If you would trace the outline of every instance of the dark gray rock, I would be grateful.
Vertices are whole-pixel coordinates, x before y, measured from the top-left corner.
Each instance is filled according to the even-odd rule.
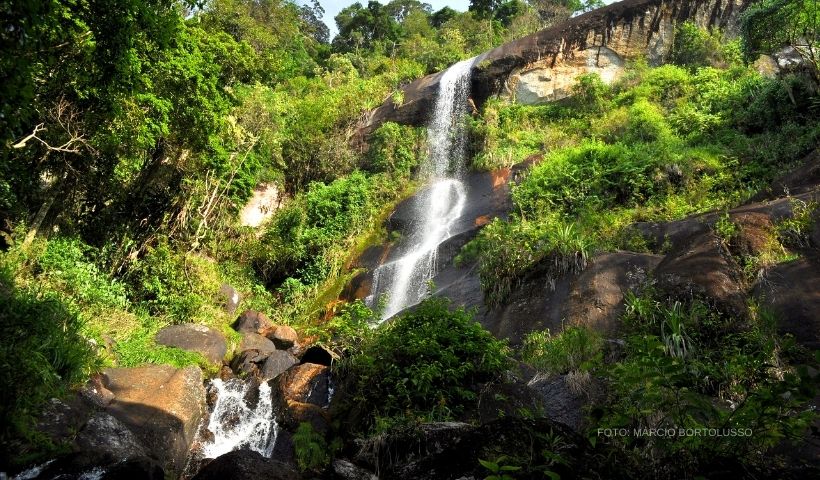
[[[298,480],[302,478],[298,471],[291,465],[263,457],[259,453],[248,450],[237,450],[223,455],[211,461],[194,476],[192,480],[246,480],[250,479],[283,480]]]
[[[233,315],[236,311],[242,299],[240,293],[235,288],[228,284],[223,284],[220,288],[219,293],[224,307],[227,313]]]
[[[267,358],[272,353],[263,353],[258,350],[253,349],[243,351],[232,359],[230,366],[234,373],[238,375],[243,374],[253,376],[259,375],[261,366],[262,366]]]
[[[249,350],[256,350],[263,355],[267,355],[277,350],[273,342],[267,338],[257,333],[244,333],[241,339],[239,351],[242,352]]]
[[[688,242],[683,242],[680,247],[670,252],[658,266],[655,275],[659,287],[668,297],[678,299],[684,302],[696,296],[703,297],[719,310],[741,321],[748,319],[749,315],[745,293],[737,266],[721,240],[711,233],[692,236]]]
[[[86,451],[98,452],[106,455],[116,462],[120,462],[146,456],[148,452],[133,433],[121,422],[106,412],[97,412],[86,424],[75,440],[76,444],[81,450]]]
[[[762,303],[776,314],[780,333],[788,333],[794,335],[796,341],[810,349],[820,349],[820,259],[816,258],[802,258],[795,261],[774,266],[766,274],[756,285],[754,291],[761,299]]]
[[[275,378],[289,369],[289,368],[298,363],[298,359],[287,351],[277,350],[269,355],[260,369],[260,375],[262,380],[269,380]]]
[[[227,351],[227,345],[225,339],[220,332],[216,330],[203,325],[188,323],[190,324],[172,325],[162,329],[155,335],[155,340],[158,344],[180,348],[186,350],[200,353],[209,361],[213,363],[221,363]]]

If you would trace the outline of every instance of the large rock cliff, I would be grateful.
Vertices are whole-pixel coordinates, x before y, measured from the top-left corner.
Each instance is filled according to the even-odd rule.
[[[676,24],[690,20],[703,27],[714,27],[734,31],[738,15],[754,0],[626,0],[570,19],[562,23],[498,47],[479,56],[474,63],[472,74],[472,98],[479,105],[492,95],[505,95],[520,103],[533,104],[565,98],[580,74],[597,72],[605,82],[612,82],[619,76],[628,60],[644,57],[652,64],[662,64],[671,47]],[[372,112],[362,132],[366,135],[387,120],[410,125],[425,125],[432,109],[442,71],[414,81],[404,88],[402,104],[396,104],[392,98]]]

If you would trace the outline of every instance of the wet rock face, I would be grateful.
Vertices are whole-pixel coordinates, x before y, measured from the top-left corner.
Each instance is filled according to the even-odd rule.
[[[493,95],[503,94],[525,103],[537,103],[564,98],[569,95],[577,77],[585,73],[597,73],[606,81],[612,81],[619,76],[626,61],[640,57],[647,57],[653,65],[662,63],[671,46],[674,29],[678,23],[690,20],[703,27],[717,27],[732,31],[739,15],[750,0],[625,0],[570,19],[554,26],[500,46],[479,56],[473,67],[472,78],[472,97],[478,105]],[[391,98],[373,112],[360,133],[366,136],[387,121],[419,126],[427,124],[442,72],[416,80],[404,88],[402,105],[397,105]]]
[[[209,362],[220,364],[227,353],[227,345],[225,339],[219,331],[210,328],[203,325],[188,323],[190,324],[172,325],[164,328],[159,331],[155,337],[157,344],[180,348],[186,350],[201,353]]]
[[[103,371],[103,385],[114,394],[114,398],[105,411],[123,424],[149,450],[149,454],[166,467],[166,471],[180,473],[184,467],[187,455],[205,411],[205,394],[201,370],[194,366],[178,369],[164,365],[150,365],[136,368],[111,368]]]

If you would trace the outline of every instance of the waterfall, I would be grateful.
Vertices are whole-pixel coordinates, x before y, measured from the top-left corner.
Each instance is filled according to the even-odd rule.
[[[466,146],[466,131],[464,120],[468,111],[467,102],[470,91],[471,70],[476,58],[456,63],[443,73],[439,81],[439,89],[434,111],[428,127],[428,141],[429,157],[421,169],[421,173],[429,186],[417,195],[415,221],[407,235],[407,253],[395,260],[380,266],[374,273],[372,293],[367,300],[371,306],[375,306],[383,294],[387,294],[388,300],[382,312],[382,321],[417,303],[427,294],[429,280],[436,274],[436,256],[439,245],[454,234],[453,227],[462,214],[466,200],[465,186],[460,177],[464,169]]]
[[[258,398],[254,405],[252,401],[253,390],[256,386],[255,382],[248,382],[238,379],[223,381],[215,378],[210,385],[211,393],[216,393],[216,400],[206,428],[213,438],[202,442],[199,454],[200,458],[214,458],[237,449],[249,449],[257,452],[266,457],[271,457],[278,433],[278,425],[273,411],[271,389],[266,381],[258,385]]]

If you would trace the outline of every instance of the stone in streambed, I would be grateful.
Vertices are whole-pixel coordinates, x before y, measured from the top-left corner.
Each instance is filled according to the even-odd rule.
[[[238,318],[233,325],[233,328],[240,333],[251,333],[263,335],[273,327],[273,325],[265,314],[254,310],[245,310]]]

